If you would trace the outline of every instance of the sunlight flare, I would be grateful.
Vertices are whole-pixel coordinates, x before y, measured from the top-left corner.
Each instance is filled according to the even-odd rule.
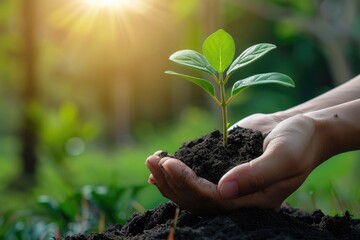
[[[105,9],[110,10],[110,9],[118,11],[125,10],[137,10],[135,11],[143,10],[144,5],[142,4],[141,0],[82,0],[83,5],[91,10],[98,10]]]
[[[64,4],[53,12],[50,19],[53,25],[58,27],[61,31],[66,32],[64,40],[69,43],[74,42],[82,43],[84,39],[94,47],[95,45],[107,48],[116,46],[116,48],[122,47],[124,49],[129,50],[130,48],[137,49],[141,41],[143,41],[142,34],[144,27],[149,25],[161,27],[166,23],[169,16],[163,3],[158,0],[69,0],[68,4]],[[84,44],[80,44],[81,49],[89,46]]]

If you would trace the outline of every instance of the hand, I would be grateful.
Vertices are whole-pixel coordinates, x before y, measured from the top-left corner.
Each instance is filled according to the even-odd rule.
[[[220,196],[216,185],[204,179],[199,177],[186,165],[182,162],[176,159],[168,157],[163,158],[159,157],[160,150],[146,160],[146,164],[151,172],[148,182],[157,186],[162,195],[170,199],[183,208],[197,214],[207,214],[220,212],[231,207],[228,200],[225,200]]]
[[[283,120],[284,120],[284,117],[283,117],[278,114],[264,114],[258,113],[249,116],[237,122],[237,123],[230,127],[230,129],[234,128],[235,126],[239,126],[245,128],[254,129],[259,131],[265,134],[265,133],[269,133],[275,126]]]
[[[298,115],[287,119],[278,124],[269,134],[264,141],[264,153],[259,157],[248,163],[240,165],[232,169],[221,178],[218,184],[218,189],[221,196],[225,199],[232,199],[237,200],[241,205],[244,198],[251,198],[252,202],[249,206],[272,208],[276,209],[280,207],[283,201],[302,184],[311,171],[328,157],[324,148],[324,143],[323,135],[317,127],[313,119],[302,115]]]
[[[276,126],[264,140],[264,154],[248,163],[236,166],[224,175],[217,185],[197,176],[194,172],[179,160],[167,157],[162,159],[156,154],[149,157],[146,163],[151,172],[149,182],[156,185],[162,194],[172,200],[183,208],[195,213],[208,213],[225,212],[244,207],[254,207],[278,209],[284,200],[301,185],[308,175],[325,157],[322,153],[321,135],[317,131],[314,121],[309,117],[299,115],[283,121]]]

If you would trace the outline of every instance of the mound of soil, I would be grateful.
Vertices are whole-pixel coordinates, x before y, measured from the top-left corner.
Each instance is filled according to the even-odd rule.
[[[232,213],[212,216],[197,216],[185,210],[180,211],[175,232],[175,240],[190,239],[204,240],[217,239],[324,239],[360,239],[360,220],[351,218],[348,212],[341,216],[326,216],[319,210],[311,213],[285,206],[278,212],[271,210],[251,208],[242,208]],[[251,160],[262,154],[263,135],[259,132],[241,128],[236,128],[229,132],[228,145],[225,149],[222,144],[222,135],[219,131],[215,131],[182,145],[174,155],[193,169],[198,175],[216,183],[224,173],[234,166]],[[68,240],[97,239],[111,240],[116,239],[167,239],[171,228],[177,206],[172,201],[140,214],[136,214],[123,226],[117,225],[102,233],[94,233],[86,236],[82,234],[64,238]],[[165,151],[161,156],[166,156]]]
[[[277,213],[271,210],[244,208],[230,214],[223,215],[202,217],[194,215],[187,211],[181,209],[176,229],[174,239],[179,240],[184,240],[195,239],[199,240],[222,239],[232,240],[239,239],[260,240],[277,239],[300,240],[349,239],[360,239],[360,220],[353,220],[347,212],[342,216],[336,216],[332,217],[324,215],[320,210],[310,213],[288,207],[284,207]],[[137,214],[132,217],[127,224],[123,226],[117,225],[102,233],[94,233],[87,236],[83,234],[64,238],[67,240],[90,240],[101,239],[105,240],[122,239],[122,240],[135,239],[141,240],[146,239],[162,240],[168,238],[175,212],[177,206],[173,202],[169,202],[143,214]]]
[[[248,162],[253,159],[259,156],[263,153],[263,143],[264,137],[261,132],[254,130],[237,127],[229,132],[228,143],[226,147],[223,146],[223,139],[221,131],[216,130],[192,141],[185,143],[175,152],[174,157],[182,161],[194,170],[197,175],[210,181],[216,184],[225,173],[232,168],[242,163]],[[168,154],[165,152],[161,154],[162,158]]]

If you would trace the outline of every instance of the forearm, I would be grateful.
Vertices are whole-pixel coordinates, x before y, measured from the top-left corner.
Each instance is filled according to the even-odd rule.
[[[360,149],[360,98],[355,100],[351,101],[331,107],[316,111],[304,114],[314,120],[316,131],[319,136],[320,136],[319,141],[321,141],[323,149],[322,150],[324,156],[319,158],[320,159],[325,160],[337,154],[348,151]]]
[[[318,110],[334,106],[360,98],[360,74],[349,81],[321,95],[306,102],[289,109],[276,113],[275,115],[282,119],[286,119],[286,118],[300,114]]]

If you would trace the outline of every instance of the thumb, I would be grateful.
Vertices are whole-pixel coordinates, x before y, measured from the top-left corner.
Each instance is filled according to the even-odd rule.
[[[228,199],[234,198],[242,196],[258,191],[283,179],[289,177],[288,175],[290,174],[289,167],[283,157],[274,154],[274,151],[269,150],[265,151],[263,155],[247,163],[245,163],[235,167],[226,173],[220,180],[218,184],[218,190],[221,196]]]
[[[223,198],[229,199],[241,196],[247,194],[260,188],[264,183],[264,178],[261,174],[254,175],[253,165],[249,162],[238,166],[232,169],[225,174],[220,180],[218,184],[218,190],[220,194]]]

